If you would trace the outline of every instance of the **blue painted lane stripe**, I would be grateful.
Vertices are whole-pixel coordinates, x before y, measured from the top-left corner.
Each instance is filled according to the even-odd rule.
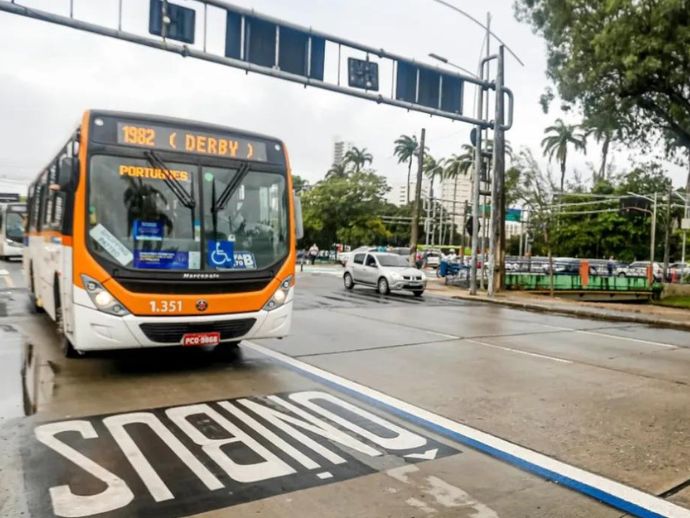
[[[679,506],[655,496],[550,458],[544,455],[467,426],[437,415],[316,367],[254,343],[245,341],[243,344],[260,353],[273,359],[304,376],[348,394],[359,400],[403,418],[445,437],[492,456],[518,468],[579,492],[626,513],[643,518],[690,518],[690,510]],[[445,426],[443,422],[453,423],[456,427],[473,432],[491,439],[495,442],[504,443],[519,451],[519,455],[500,447]],[[537,460],[547,459],[552,464],[564,471],[576,470],[580,476],[579,479],[540,464],[525,457],[533,457]],[[617,486],[607,490],[603,485]],[[405,410],[401,407],[411,408],[412,412]],[[591,481],[582,480],[590,477]]]

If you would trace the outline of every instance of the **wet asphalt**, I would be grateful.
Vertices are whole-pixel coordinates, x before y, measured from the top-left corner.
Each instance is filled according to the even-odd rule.
[[[228,356],[204,350],[169,349],[123,351],[70,360],[61,357],[52,324],[45,315],[31,314],[19,264],[1,263],[0,276],[0,516],[251,516],[434,516],[485,517],[622,516],[623,512],[454,441],[433,429],[265,355],[250,343]],[[522,311],[425,294],[420,300],[406,294],[379,295],[369,288],[343,290],[338,269],[299,274],[292,333],[287,339],[257,341],[257,345],[468,426],[690,508],[690,333],[638,325],[618,324]]]

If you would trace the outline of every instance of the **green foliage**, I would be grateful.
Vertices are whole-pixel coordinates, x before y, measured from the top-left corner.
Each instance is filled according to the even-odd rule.
[[[658,163],[641,163],[619,179],[598,181],[590,192],[582,185],[572,186],[569,193],[560,193],[549,173],[542,171],[529,150],[522,150],[515,161],[514,167],[509,170],[507,182],[515,181],[514,187],[508,188],[529,209],[531,230],[534,240],[532,250],[533,255],[548,255],[550,249],[555,256],[572,257],[605,258],[612,256],[621,261],[648,260],[651,233],[650,214],[638,212],[619,213],[619,200],[596,195],[624,196],[633,193],[644,195],[658,194],[659,200],[657,220],[656,259],[661,260],[663,253],[664,230],[666,226],[665,211],[665,201],[671,182]],[[673,235],[671,241],[671,258],[679,256],[679,236]],[[680,209],[673,209],[672,218],[680,218]]]
[[[408,204],[410,201],[410,196],[411,172],[413,160],[417,156],[419,145],[416,136],[401,135],[394,143],[394,154],[398,159],[398,163],[402,163],[407,162],[408,166],[407,177],[406,200]]]
[[[380,217],[386,206],[384,196],[389,189],[384,178],[370,171],[349,172],[345,177],[332,176],[318,183],[311,189],[303,194],[302,201],[305,231],[305,242],[314,242],[323,248],[330,248],[335,242],[344,242],[357,247],[362,244],[385,243],[390,234]]]
[[[625,139],[653,146],[661,135],[669,152],[680,146],[690,148],[690,89],[687,84],[690,73],[690,0],[515,0],[517,18],[529,23],[547,41],[548,75],[554,81],[563,100],[581,107],[587,120],[605,119],[614,127],[620,129]],[[549,101],[548,91],[543,100],[545,104]]]

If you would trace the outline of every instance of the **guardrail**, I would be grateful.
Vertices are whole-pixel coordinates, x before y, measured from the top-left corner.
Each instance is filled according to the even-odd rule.
[[[553,278],[553,290],[558,291],[585,291],[628,292],[632,291],[641,292],[652,292],[653,287],[648,282],[647,277],[622,277],[590,275],[588,283],[584,286],[580,275],[556,274]],[[551,290],[550,276],[546,274],[522,273],[507,273],[506,278],[506,288],[510,290]]]

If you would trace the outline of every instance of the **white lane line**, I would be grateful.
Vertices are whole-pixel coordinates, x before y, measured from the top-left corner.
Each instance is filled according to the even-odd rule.
[[[526,351],[484,342],[479,341],[472,339],[466,338],[464,341],[476,344],[481,346],[493,348],[502,350],[514,353],[521,354],[562,363],[568,364],[572,364],[572,361],[556,357]]]
[[[657,346],[672,349],[676,349],[679,347],[674,345],[660,342],[646,340],[629,337],[598,332],[580,330],[576,330],[577,333],[583,334],[617,339],[630,341],[644,344]]]
[[[676,345],[634,338],[630,337],[599,332],[558,326],[554,326],[546,324],[536,324],[542,327],[547,327],[556,330],[566,331],[589,335],[630,341],[650,345],[674,349],[680,348]]]
[[[487,433],[462,424],[319,368],[270,349],[250,341],[243,341],[244,346],[273,359],[308,376],[403,417],[522,469],[534,473],[543,478],[554,481],[626,512],[646,518],[670,517],[675,518],[690,518],[690,510],[634,488],[565,463]]]

